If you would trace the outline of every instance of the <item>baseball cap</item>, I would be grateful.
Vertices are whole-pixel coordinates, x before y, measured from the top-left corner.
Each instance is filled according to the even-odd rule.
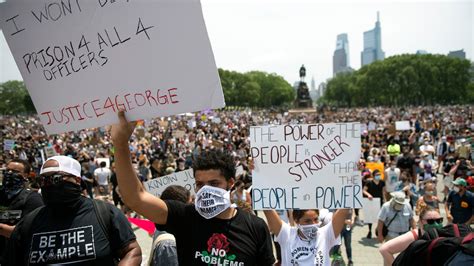
[[[466,187],[467,185],[467,183],[465,179],[459,177],[454,181],[451,182],[455,185],[462,186]]]
[[[81,166],[79,162],[71,157],[65,156],[59,155],[61,156],[54,156],[47,159],[41,168],[40,173],[40,175],[51,172],[62,172],[70,174],[74,176],[79,177],[81,176]],[[46,162],[51,160],[55,160],[58,164],[59,165],[56,167],[51,167],[43,168]]]

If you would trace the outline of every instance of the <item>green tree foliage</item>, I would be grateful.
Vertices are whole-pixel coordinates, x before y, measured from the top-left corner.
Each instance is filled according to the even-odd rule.
[[[471,66],[470,61],[439,55],[429,55],[398,55],[367,65],[352,73],[343,73],[328,81],[326,91],[320,102],[331,105],[352,107],[353,106],[389,106],[449,104],[474,104],[474,86],[472,82],[473,74],[470,70]]]
[[[241,73],[234,71],[219,69],[219,73],[224,93],[225,100],[227,105],[232,106],[266,107],[279,106],[286,106],[292,103],[295,98],[295,94],[291,85],[280,76],[259,71],[253,71],[245,73]]]
[[[32,113],[36,112],[30,97],[26,88],[22,81],[8,81],[0,84],[0,114],[19,114]]]

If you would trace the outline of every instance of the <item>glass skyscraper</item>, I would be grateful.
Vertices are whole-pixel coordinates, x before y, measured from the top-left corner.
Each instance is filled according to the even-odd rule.
[[[379,16],[379,12],[377,12],[377,21],[375,25],[375,28],[369,31],[364,32],[364,49],[361,54],[361,65],[363,66],[371,63],[377,60],[382,60],[385,58],[385,54],[381,46],[381,30]]]
[[[334,76],[338,73],[350,70],[349,65],[349,48],[348,35],[345,33],[342,34],[339,34],[337,37],[336,49],[333,56],[333,74]]]

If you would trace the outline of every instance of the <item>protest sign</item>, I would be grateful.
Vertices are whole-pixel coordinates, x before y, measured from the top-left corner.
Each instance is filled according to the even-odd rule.
[[[127,110],[127,118],[132,121],[207,109],[224,107],[224,97],[203,17],[200,1],[194,0],[120,0],[114,1],[37,0],[33,1],[8,1],[0,5],[0,25],[46,131],[51,134],[101,126],[118,122],[117,109]]]
[[[105,162],[106,164],[105,168],[106,166],[106,168],[110,168],[110,158],[98,158],[96,159],[97,165],[100,165],[101,162]]]
[[[382,180],[385,180],[385,169],[384,164],[380,162],[381,163],[373,162],[366,162],[365,164],[366,168],[370,169],[372,173],[375,170],[379,170],[382,177]]]
[[[44,147],[44,154],[46,155],[46,159],[47,159],[53,156],[56,156],[57,154],[53,147],[49,146],[48,147]]]
[[[184,138],[185,134],[185,131],[181,130],[175,130],[174,132],[173,130],[172,136],[176,138]]]
[[[187,170],[178,172],[168,175],[156,178],[148,181],[144,183],[144,186],[147,191],[155,196],[160,197],[161,193],[170,185],[179,185],[184,187],[190,191],[193,196],[195,193],[195,181],[192,168]]]
[[[377,124],[375,122],[371,121],[368,123],[368,130],[371,131],[375,131],[377,126]]]
[[[7,139],[5,139],[4,142],[4,151],[9,151],[14,149],[15,144],[15,140]]]
[[[358,163],[360,155],[360,123],[332,123],[330,124],[256,126],[250,128],[251,154],[254,162],[252,199],[254,209],[318,209],[361,208],[362,191],[361,178],[358,169]]]
[[[396,120],[395,125],[397,131],[409,130],[411,129],[410,125],[410,121],[397,121]]]
[[[378,220],[378,216],[380,209],[380,198],[372,198],[374,199],[370,200],[367,198],[363,198],[362,202],[363,206],[363,212],[362,210],[363,216],[363,220],[365,224],[370,224],[368,223],[377,224]]]

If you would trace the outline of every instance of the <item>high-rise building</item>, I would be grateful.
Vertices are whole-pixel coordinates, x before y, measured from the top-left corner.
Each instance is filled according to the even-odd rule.
[[[333,60],[333,74],[335,77],[338,73],[346,71],[349,69],[349,48],[348,35],[345,33],[337,35],[336,50],[334,51]]]
[[[379,12],[377,12],[377,21],[375,25],[375,28],[369,31],[364,32],[364,49],[361,54],[361,65],[363,66],[371,63],[377,60],[382,60],[385,58],[385,54],[381,46],[381,29],[380,25]]]
[[[424,55],[429,53],[425,50],[417,50],[416,53],[416,55]]]
[[[451,51],[448,53],[448,57],[463,59],[466,59],[466,55],[463,49],[461,50]]]

